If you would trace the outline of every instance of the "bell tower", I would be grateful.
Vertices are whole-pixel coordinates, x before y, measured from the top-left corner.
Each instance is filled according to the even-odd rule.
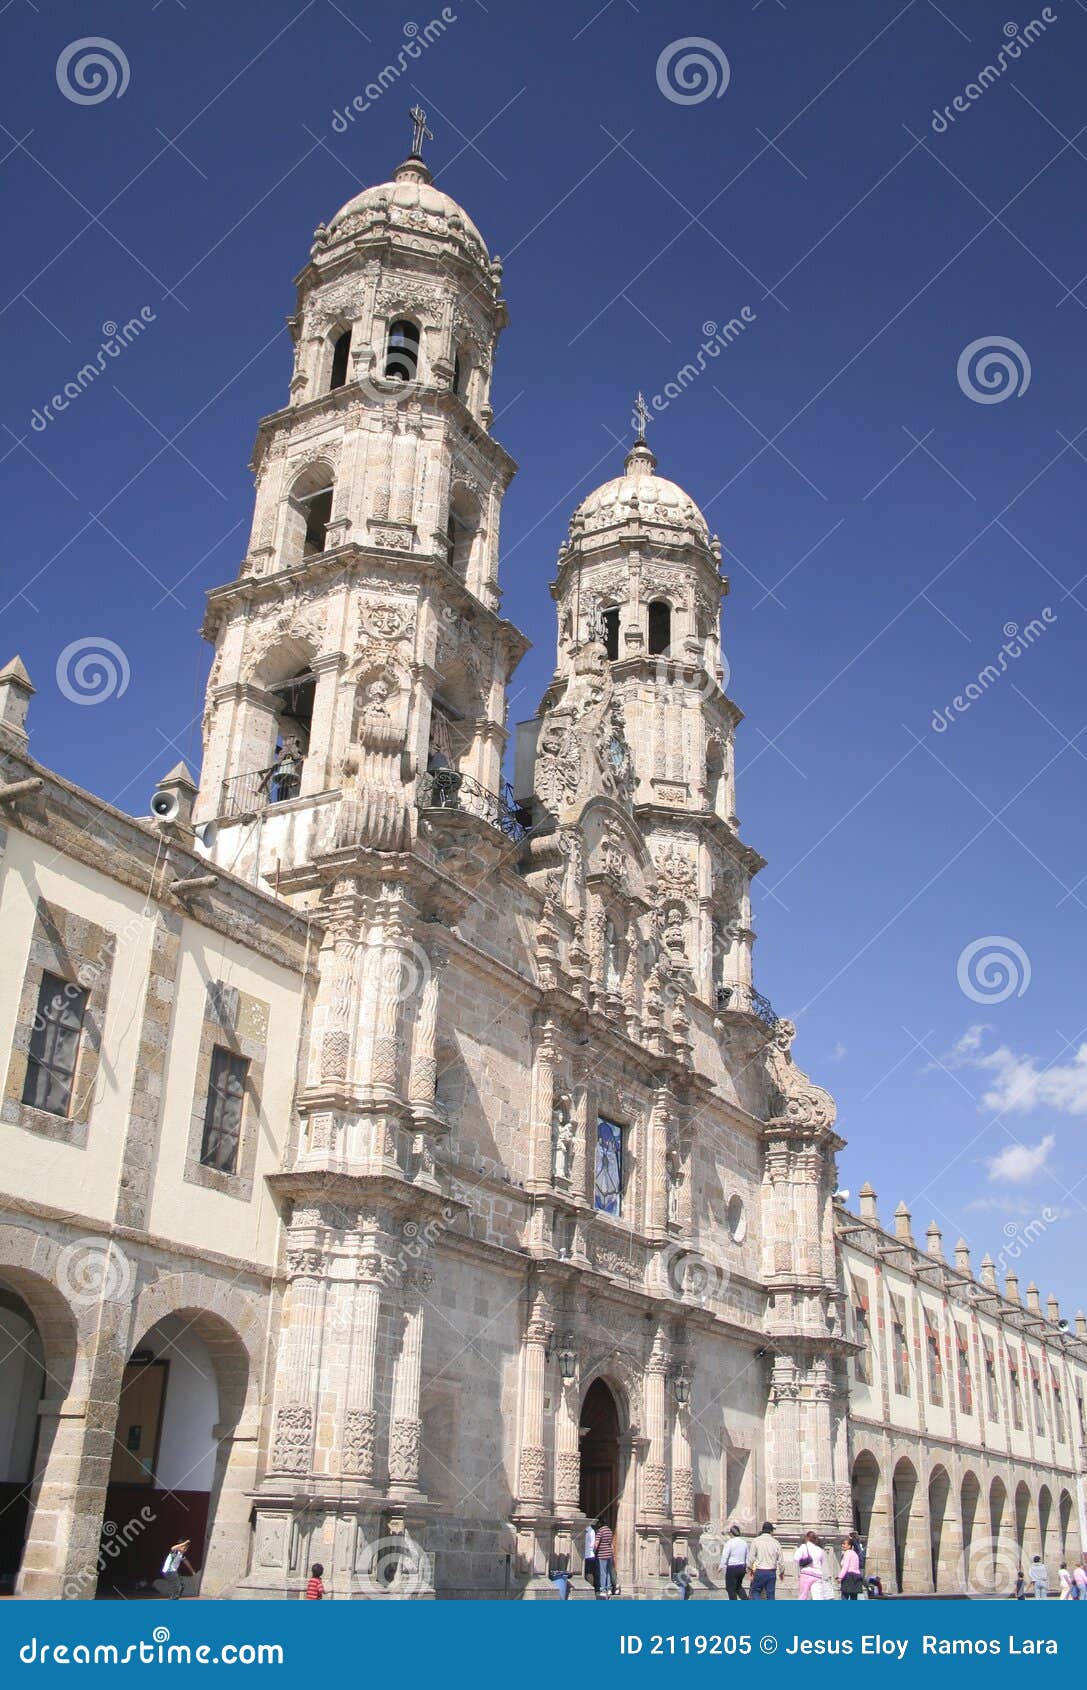
[[[288,323],[295,349],[289,403],[260,422],[254,453],[255,505],[250,541],[236,580],[210,593],[204,633],[216,645],[204,722],[205,752],[196,820],[217,823],[214,861],[288,892],[317,858],[348,847],[405,850],[417,835],[417,801],[429,770],[458,780],[463,802],[500,792],[506,680],[527,643],[499,614],[497,567],[501,502],[516,466],[492,436],[491,379],[498,338],[507,321],[500,269],[468,215],[438,188],[418,150],[427,131],[414,112],[416,148],[388,182],[360,192],[315,233],[309,261],[297,279],[297,305]]]
[[[516,794],[539,826],[550,813],[562,826],[588,794],[577,786],[575,745],[589,698],[602,699],[609,726],[602,739],[604,784],[619,782],[656,865],[663,947],[695,992],[714,1010],[750,1010],[757,1005],[751,982],[750,880],[764,860],[740,840],[735,812],[734,732],[743,715],[724,691],[727,675],[720,644],[720,603],[729,586],[720,571],[721,548],[694,502],[679,485],[661,476],[645,437],[646,410],[640,394],[635,409],[637,435],[622,472],[584,499],[572,517],[551,590],[558,612],[557,664],[537,718],[519,729]]]

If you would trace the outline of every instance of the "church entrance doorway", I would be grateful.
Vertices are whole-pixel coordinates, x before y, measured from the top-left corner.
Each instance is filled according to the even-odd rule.
[[[580,1420],[581,1448],[579,1505],[584,1514],[594,1523],[602,1519],[615,1531],[617,1527],[621,1480],[619,1439],[620,1435],[619,1411],[614,1395],[606,1383],[598,1379],[589,1387],[583,1403]]]

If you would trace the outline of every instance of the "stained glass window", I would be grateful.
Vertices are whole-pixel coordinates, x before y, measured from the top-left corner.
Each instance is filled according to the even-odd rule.
[[[601,1117],[598,1121],[595,1166],[594,1206],[596,1210],[617,1217],[621,1212],[623,1165],[623,1133],[621,1127]]]

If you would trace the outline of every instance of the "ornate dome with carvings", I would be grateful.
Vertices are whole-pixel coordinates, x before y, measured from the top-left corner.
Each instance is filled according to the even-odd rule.
[[[613,528],[639,522],[647,526],[676,530],[705,547],[709,542],[708,525],[698,506],[679,485],[656,474],[656,458],[643,439],[639,439],[626,458],[623,475],[609,480],[582,501],[571,519],[571,539],[577,541]]]
[[[420,158],[411,156],[400,165],[391,181],[368,187],[349,200],[315,236],[318,245],[397,233],[410,238],[422,236],[447,241],[459,247],[485,271],[490,271],[491,261],[485,241],[473,221],[458,203],[433,185],[430,171]]]

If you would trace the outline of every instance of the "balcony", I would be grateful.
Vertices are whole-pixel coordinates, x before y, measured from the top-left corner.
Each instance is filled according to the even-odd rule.
[[[715,996],[715,1006],[718,1012],[729,1011],[750,1014],[768,1028],[773,1028],[778,1018],[770,1000],[750,986],[718,987]]]
[[[218,813],[219,821],[226,821],[257,815],[269,808],[286,802],[299,796],[304,759],[300,757],[285,758],[267,768],[242,774],[223,782]]]
[[[428,770],[420,779],[416,804],[421,812],[450,811],[478,818],[516,843],[524,838],[529,829],[523,810],[514,801],[511,788],[505,782],[500,794],[489,791],[477,782],[453,769]]]

